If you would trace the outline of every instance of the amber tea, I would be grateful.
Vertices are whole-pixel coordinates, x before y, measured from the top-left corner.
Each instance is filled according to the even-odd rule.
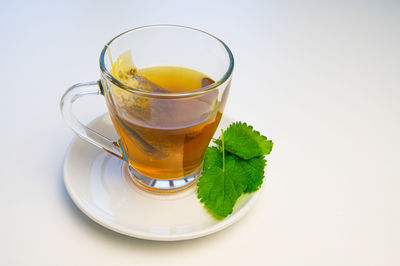
[[[192,173],[201,167],[206,148],[218,125],[222,115],[218,108],[218,93],[215,89],[199,95],[194,95],[189,98],[175,97],[169,99],[128,94],[122,88],[114,87],[111,91],[108,102],[111,118],[118,133],[124,150],[131,165],[141,174],[158,179],[172,179],[185,176]],[[127,65],[123,66],[117,61],[114,65],[113,74],[128,84],[134,84],[147,90],[165,93],[171,93],[195,91],[213,83],[213,80],[203,73],[187,68],[175,66],[157,66],[139,69],[122,70]],[[137,76],[129,77],[129,73]],[[128,68],[132,64],[128,62]]]

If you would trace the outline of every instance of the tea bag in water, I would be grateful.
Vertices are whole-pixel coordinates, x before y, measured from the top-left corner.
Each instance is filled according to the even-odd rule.
[[[211,119],[215,116],[219,106],[217,90],[213,90],[206,93],[185,98],[170,98],[150,96],[142,93],[131,92],[116,86],[112,86],[112,99],[116,113],[114,116],[118,123],[124,127],[127,135],[129,133],[129,140],[143,153],[156,159],[162,159],[175,154],[177,150],[182,149],[182,145],[192,137],[201,134],[202,131],[197,129],[190,132],[189,127],[200,124]],[[174,92],[174,84],[171,88],[171,81],[178,79],[186,80],[190,85],[185,84],[188,88],[192,87],[196,89],[211,85],[214,81],[201,73],[191,76],[196,71],[173,68],[175,72],[167,72],[165,79],[156,78],[157,82],[152,81],[153,76],[137,70],[132,61],[130,50],[120,55],[114,64],[111,72],[113,76],[126,85],[136,88],[143,91],[160,92],[165,93]],[[187,136],[173,136],[168,133],[171,129],[176,130],[186,130]],[[157,84],[161,79],[163,84],[169,89],[168,90]]]
[[[168,92],[167,90],[162,88],[156,84],[152,82],[143,76],[138,75],[137,69],[133,63],[130,50],[128,50],[119,56],[116,62],[113,64],[111,72],[112,75],[125,84],[138,89],[156,92]]]
[[[143,125],[154,123],[155,114],[168,114],[169,109],[164,102],[156,101],[150,97],[144,95],[132,93],[116,86],[112,88],[112,96],[116,105],[115,107],[118,113],[117,117],[118,121],[125,129],[129,131],[124,133],[131,134],[130,138],[141,151],[158,159],[166,158],[175,150],[170,150],[174,145],[169,145],[168,141],[161,142],[157,140],[151,130],[147,129]],[[167,90],[159,86],[145,77],[137,74],[139,73],[132,61],[130,50],[128,50],[119,56],[117,60],[113,64],[111,74],[121,82],[129,86],[142,90],[156,92],[168,92]]]
[[[113,76],[123,83],[129,86],[142,90],[154,92],[168,92],[166,89],[162,88],[153,82],[147,79],[146,77],[139,75],[137,69],[133,63],[130,50],[128,50],[120,55],[113,65],[111,72]],[[113,89],[113,96],[119,108],[119,111],[132,119],[138,120],[145,122],[149,120],[151,116],[151,98],[142,95],[129,92],[121,88],[115,87]]]

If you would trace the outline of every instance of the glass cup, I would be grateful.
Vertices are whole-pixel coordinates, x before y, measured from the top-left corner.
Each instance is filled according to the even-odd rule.
[[[234,63],[233,56],[227,45],[217,38],[203,31],[188,27],[172,25],[150,25],[129,30],[117,36],[105,45],[100,55],[101,80],[76,84],[69,88],[61,99],[61,111],[65,121],[79,137],[126,161],[131,179],[140,187],[151,192],[166,193],[181,191],[195,183],[200,173],[206,149],[220,121],[228,95]],[[115,78],[112,74],[113,60],[127,50],[131,51],[134,64],[139,69],[151,66],[180,66],[198,71],[209,76],[199,89],[173,93],[160,90],[146,90],[140,87],[132,87]],[[114,141],[80,123],[72,112],[72,103],[78,98],[87,95],[104,95],[112,122],[120,138]]]

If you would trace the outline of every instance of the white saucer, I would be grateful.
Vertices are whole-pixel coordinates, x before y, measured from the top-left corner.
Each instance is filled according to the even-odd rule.
[[[211,216],[197,198],[196,185],[184,191],[170,195],[160,195],[146,192],[136,187],[129,177],[126,165],[123,161],[92,145],[76,137],[70,147],[64,162],[64,182],[70,196],[76,205],[89,217],[101,225],[117,232],[133,237],[151,240],[172,241],[198,238],[218,231],[227,227],[240,219],[253,206],[259,192],[243,195],[238,201],[232,214],[223,220],[218,220]],[[113,139],[118,139],[108,114],[104,114],[91,123],[90,127]],[[220,132],[220,128],[225,128],[233,121],[224,115],[216,132]]]

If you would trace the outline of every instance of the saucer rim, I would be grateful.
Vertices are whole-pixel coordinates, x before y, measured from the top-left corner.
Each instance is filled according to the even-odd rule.
[[[68,165],[71,158],[71,151],[74,145],[91,144],[86,142],[77,136],[75,136],[70,143],[63,161],[63,182],[70,197],[76,206],[87,216],[95,222],[108,229],[127,236],[148,240],[163,241],[176,241],[193,239],[209,235],[224,229],[240,220],[253,206],[258,198],[262,189],[252,193],[241,208],[222,220],[220,220],[215,224],[201,230],[187,233],[163,234],[152,233],[134,229],[124,226],[120,226],[92,214],[89,208],[86,208],[85,204],[73,190],[69,181],[68,180]],[[98,116],[91,121],[89,125],[101,119],[109,113],[105,113],[105,114]],[[228,116],[224,115],[229,120],[233,120]],[[105,152],[99,148],[99,152]]]

